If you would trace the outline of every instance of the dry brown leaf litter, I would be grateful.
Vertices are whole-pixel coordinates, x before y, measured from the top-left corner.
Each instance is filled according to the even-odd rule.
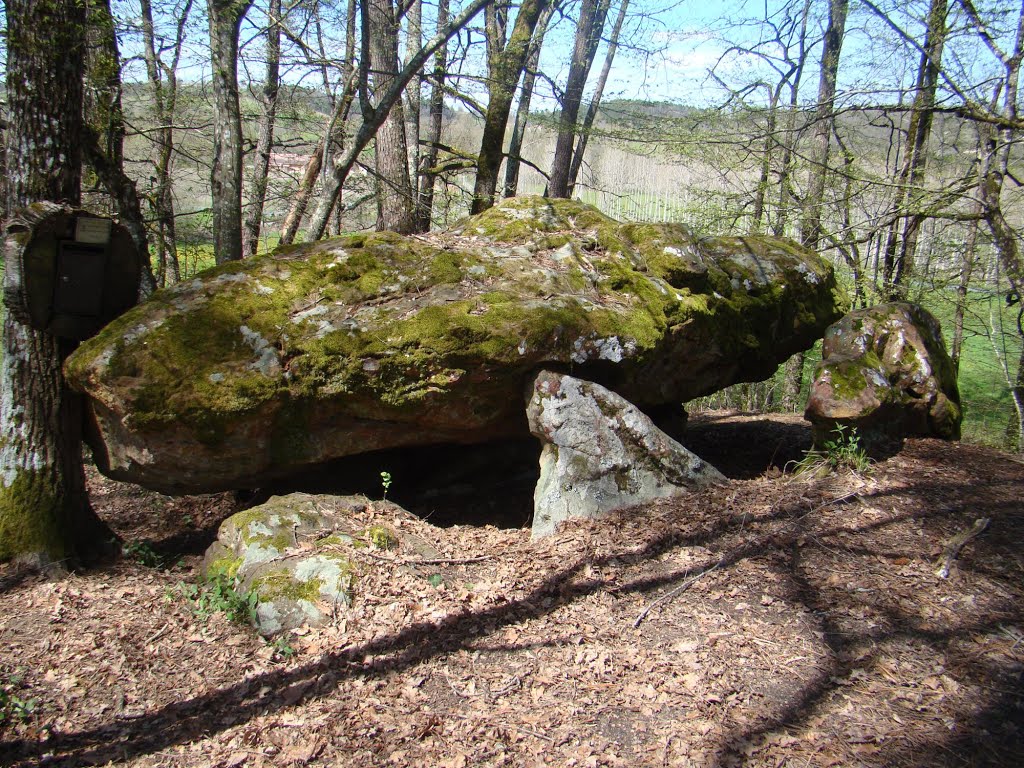
[[[748,462],[732,472],[749,478],[597,524],[574,524],[546,541],[531,543],[526,531],[468,527],[436,528],[377,504],[370,513],[428,540],[449,563],[408,566],[400,554],[367,552],[361,564],[356,604],[330,628],[292,636],[293,658],[218,614],[201,621],[178,591],[178,582],[193,580],[204,538],[233,505],[226,495],[171,500],[93,478],[95,506],[127,540],[150,539],[161,554],[188,554],[164,570],[125,561],[50,584],[7,568],[0,572],[0,674],[25,673],[18,697],[37,699],[35,713],[0,730],[0,763],[7,765],[263,766],[318,765],[789,766],[1024,765],[1022,674],[1024,667],[1024,466],[1007,456],[977,448],[916,440],[864,477],[847,473],[808,482],[773,472],[753,445],[805,431],[786,419],[723,418],[703,437]],[[948,541],[983,516],[993,519],[989,529],[964,549],[949,580],[937,579],[934,566]],[[793,446],[773,445],[775,461]],[[438,588],[428,579],[435,571],[445,578]]]

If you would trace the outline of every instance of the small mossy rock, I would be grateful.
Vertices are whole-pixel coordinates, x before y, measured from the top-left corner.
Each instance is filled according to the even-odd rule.
[[[827,330],[823,346],[823,360],[816,368],[804,417],[813,423],[816,444],[823,444],[839,424],[855,427],[868,444],[879,440],[909,436],[934,437],[950,440],[959,439],[962,416],[956,377],[937,319],[921,307],[910,303],[890,303],[851,312]]]
[[[520,395],[529,377],[539,368],[565,366],[616,391],[643,408],[688,400],[735,383],[766,378],[790,354],[808,348],[839,315],[840,299],[830,265],[788,240],[759,237],[701,239],[675,224],[622,224],[576,201],[521,198],[506,201],[448,233],[408,238],[389,233],[359,234],[279,249],[266,257],[222,265],[167,290],[112,323],[73,354],[64,368],[71,385],[90,395],[90,442],[104,474],[174,494],[248,487],[336,458],[380,449],[447,443],[470,443],[527,435]]]
[[[225,577],[232,580],[236,591],[243,595],[256,594],[256,625],[261,634],[269,636],[302,626],[320,626],[330,621],[351,604],[358,586],[358,572],[365,564],[356,565],[355,551],[369,547],[392,549],[423,557],[438,557],[437,551],[420,538],[377,521],[367,525],[369,502],[363,497],[342,497],[295,493],[285,496],[275,496],[265,503],[231,516],[220,525],[217,541],[208,548],[204,561],[204,573],[208,578]],[[394,514],[410,515],[394,505],[377,503]]]
[[[532,533],[535,537],[552,534],[559,523],[571,519],[603,517],[614,510],[662,497],[678,495],[725,479],[719,472],[657,428],[649,418],[622,397],[597,384],[559,373],[544,370],[533,379],[527,411],[531,431],[542,443],[540,478],[535,491]]]

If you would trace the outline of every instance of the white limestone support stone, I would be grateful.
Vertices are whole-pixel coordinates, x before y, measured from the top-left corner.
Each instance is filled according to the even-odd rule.
[[[534,517],[532,532],[534,537],[551,534],[561,522],[569,519],[602,517],[615,510],[657,498],[678,495],[725,479],[719,472],[660,430],[639,409],[617,394],[597,384],[560,373],[545,370],[537,374],[530,387],[527,413],[530,430],[543,444],[540,462],[540,477],[534,494]]]

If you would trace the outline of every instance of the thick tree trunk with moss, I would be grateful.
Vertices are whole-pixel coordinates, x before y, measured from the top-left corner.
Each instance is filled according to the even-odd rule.
[[[219,264],[242,258],[242,139],[237,74],[238,41],[241,21],[251,5],[251,0],[208,0],[209,33],[210,37],[214,115],[213,158],[211,173],[211,188],[215,261]]]
[[[85,488],[81,449],[82,398],[66,386],[60,368],[68,350],[52,336],[23,324],[21,313],[6,311],[3,326],[3,361],[0,367],[0,559],[20,558],[45,567],[85,560],[102,549],[109,534],[89,506]],[[36,201],[57,200],[78,203],[80,192],[85,6],[73,0],[7,0],[7,92],[10,122],[8,132],[9,211]],[[20,244],[13,234],[8,240],[5,298],[19,270],[13,268]]]

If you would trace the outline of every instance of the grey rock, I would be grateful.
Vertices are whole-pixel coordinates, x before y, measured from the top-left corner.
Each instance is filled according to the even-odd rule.
[[[559,523],[569,519],[602,517],[615,510],[657,498],[678,495],[725,479],[719,472],[657,428],[639,409],[620,396],[597,384],[560,373],[542,371],[533,379],[527,410],[530,431],[542,441],[541,472],[535,493],[533,536],[551,534]]]
[[[364,497],[293,494],[274,497],[265,503],[231,516],[220,525],[217,541],[206,550],[204,572],[208,578],[225,577],[240,595],[256,595],[255,624],[262,635],[271,636],[302,626],[320,626],[332,621],[349,607],[357,590],[360,565],[353,556],[354,550],[370,547],[393,549],[427,558],[438,558],[437,551],[421,538],[380,523],[366,525],[368,502]],[[377,502],[394,514],[410,514],[393,505]]]
[[[838,425],[854,426],[868,445],[906,436],[936,437],[949,440],[959,439],[962,416],[956,376],[937,320],[920,306],[909,303],[889,303],[851,312],[827,329],[823,346],[823,360],[816,368],[804,416],[814,425],[815,442],[821,446]]]

